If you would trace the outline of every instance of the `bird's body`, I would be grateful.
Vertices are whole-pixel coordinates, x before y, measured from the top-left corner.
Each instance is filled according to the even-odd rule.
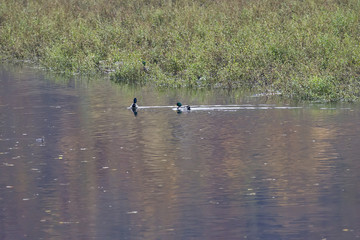
[[[133,102],[130,106],[129,109],[133,112],[135,117],[137,116],[138,105],[137,104],[137,98],[134,98]]]
[[[137,98],[134,98],[133,102],[130,106],[131,109],[136,110],[138,107],[137,102]]]
[[[182,111],[185,110],[190,111],[191,109],[190,105],[183,106],[180,102],[177,102],[177,109],[178,111]]]
[[[45,137],[43,136],[40,138],[36,138],[36,142],[40,143],[44,143],[45,141]]]

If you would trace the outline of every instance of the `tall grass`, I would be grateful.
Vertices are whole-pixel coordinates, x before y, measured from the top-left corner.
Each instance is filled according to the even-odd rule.
[[[50,69],[70,73],[104,71],[111,72],[113,81],[149,84],[165,87],[197,87],[243,88],[261,91],[280,91],[286,96],[303,99],[333,101],[344,100],[349,101],[357,99],[359,95],[360,65],[360,0],[281,0],[153,0],[53,0],[8,0],[0,2],[0,52],[3,59],[30,59]]]

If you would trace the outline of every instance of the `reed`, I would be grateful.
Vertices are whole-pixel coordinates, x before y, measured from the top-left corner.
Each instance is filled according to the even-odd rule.
[[[70,73],[91,73],[101,71],[108,71],[115,82],[128,82],[153,85],[162,87],[225,88],[240,88],[263,92],[280,91],[284,96],[298,99],[332,101],[356,101],[359,95],[360,65],[360,49],[359,45],[360,27],[360,0],[306,0],[302,1],[290,0],[181,0],[120,0],[57,0],[53,1],[39,0],[8,0],[0,2],[0,51],[1,59],[24,59],[33,61],[55,71]]]

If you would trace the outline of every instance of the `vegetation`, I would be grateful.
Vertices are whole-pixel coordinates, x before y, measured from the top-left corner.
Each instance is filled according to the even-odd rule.
[[[71,73],[86,73],[98,71],[109,71],[115,82],[129,82],[154,85],[164,87],[205,87],[242,88],[266,92],[281,92],[284,96],[301,99],[332,101],[350,101],[357,100],[360,93],[360,0],[354,0],[214,0],[53,0],[8,0],[0,2],[0,59],[21,59],[33,61],[53,70]]]

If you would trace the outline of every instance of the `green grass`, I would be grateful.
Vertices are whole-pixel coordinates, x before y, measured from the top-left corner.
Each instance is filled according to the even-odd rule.
[[[354,0],[284,0],[280,1],[274,0],[181,0],[141,0],[137,1],[127,0],[59,0],[55,1],[37,0],[9,0],[0,2],[0,59],[24,59],[33,61],[55,71],[69,73],[94,73],[100,71],[108,71],[115,82],[128,82],[142,84],[149,84],[162,87],[221,88],[238,88],[264,92],[279,91],[286,97],[304,100],[339,101],[357,101],[359,96],[360,64],[360,0]]]

